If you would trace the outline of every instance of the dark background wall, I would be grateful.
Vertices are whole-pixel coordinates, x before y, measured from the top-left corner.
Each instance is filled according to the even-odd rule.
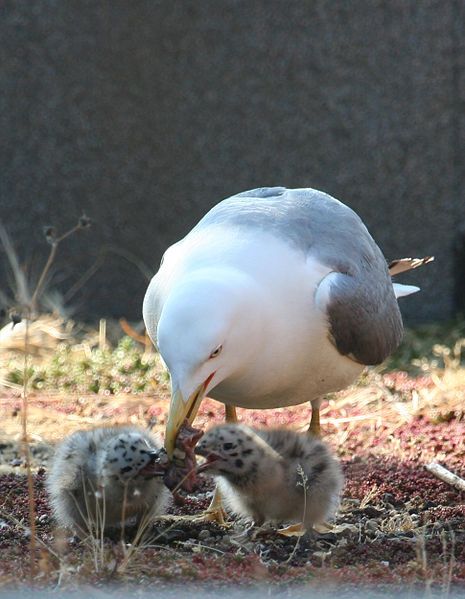
[[[155,271],[165,248],[187,232],[208,208],[224,197],[245,189],[268,185],[321,188],[357,209],[388,258],[435,253],[436,263],[404,278],[423,287],[422,293],[401,303],[410,322],[447,318],[453,314],[456,273],[464,274],[452,248],[460,247],[459,232],[465,221],[465,110],[465,3],[460,0],[368,0],[364,1],[302,0],[117,0],[95,1],[26,0],[1,2],[0,15],[0,217],[23,259],[35,273],[48,250],[42,236],[42,225],[53,224],[62,229],[73,224],[83,210],[95,221],[94,227],[62,244],[56,266],[56,282],[65,292],[103,254],[105,263],[74,298],[82,316],[121,315],[139,319],[146,282],[144,268]]]

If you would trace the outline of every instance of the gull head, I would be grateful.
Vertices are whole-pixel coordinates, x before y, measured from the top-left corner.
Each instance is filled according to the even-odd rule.
[[[165,439],[165,446],[169,455],[173,452],[177,435],[184,422],[191,424],[205,395],[224,380],[241,372],[258,342],[257,329],[260,319],[258,310],[252,308],[259,305],[254,282],[239,273],[207,269],[184,278],[172,288],[163,306],[157,329],[157,341],[160,354],[170,373],[172,394]]]

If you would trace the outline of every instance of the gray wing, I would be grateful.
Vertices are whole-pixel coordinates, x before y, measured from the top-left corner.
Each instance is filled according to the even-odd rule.
[[[366,270],[362,274],[353,276],[349,274],[339,274],[332,280],[327,310],[330,338],[340,353],[364,365],[374,365],[382,363],[400,344],[403,333],[402,319],[390,280],[386,280],[375,272]]]
[[[212,225],[223,225],[261,229],[281,237],[305,254],[314,256],[336,274],[332,279],[326,308],[330,338],[340,353],[360,363],[367,365],[379,364],[397,348],[402,338],[403,328],[401,317],[385,258],[358,215],[348,207],[325,193],[310,189],[289,190],[279,187],[247,191],[227,199],[216,206],[200,221],[195,229]]]

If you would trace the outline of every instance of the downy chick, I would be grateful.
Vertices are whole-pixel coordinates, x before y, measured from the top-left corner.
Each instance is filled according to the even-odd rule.
[[[202,438],[194,451],[207,459],[199,470],[212,474],[217,478],[220,491],[230,509],[238,515],[252,518],[255,524],[260,525],[266,522],[299,522],[308,530],[312,525],[324,522],[336,510],[343,484],[343,477],[340,466],[323,442],[307,433],[301,434],[283,429],[253,429],[245,425],[228,424],[212,428]]]
[[[150,519],[163,512],[169,496],[160,476],[154,476],[157,470],[154,466],[161,444],[157,436],[145,429],[131,426],[99,428],[86,431],[78,431],[63,440],[57,448],[48,473],[47,486],[54,514],[60,525],[73,528],[81,537],[97,533],[101,530],[128,524],[138,524],[144,519]]]

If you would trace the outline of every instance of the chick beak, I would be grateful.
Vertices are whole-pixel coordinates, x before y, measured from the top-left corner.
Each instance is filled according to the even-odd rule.
[[[171,459],[175,448],[176,439],[180,429],[185,423],[192,424],[198,411],[201,402],[205,396],[207,388],[215,373],[214,371],[206,380],[197,387],[187,400],[184,399],[182,392],[177,388],[172,394],[169,410],[168,419],[165,431],[165,448],[169,457]]]

